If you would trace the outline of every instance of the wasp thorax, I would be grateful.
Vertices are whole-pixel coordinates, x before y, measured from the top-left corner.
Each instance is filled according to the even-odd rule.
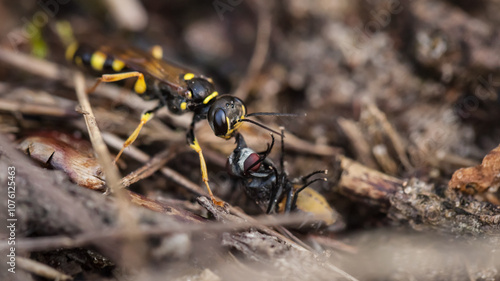
[[[208,120],[210,125],[216,136],[226,138],[230,138],[233,134],[246,114],[245,107],[242,100],[236,97],[230,96],[222,96],[217,99],[212,104],[208,113]]]
[[[196,102],[203,102],[206,98],[214,93],[214,87],[212,83],[205,79],[203,78],[198,77],[187,80],[186,81],[188,88],[191,92],[193,101]]]

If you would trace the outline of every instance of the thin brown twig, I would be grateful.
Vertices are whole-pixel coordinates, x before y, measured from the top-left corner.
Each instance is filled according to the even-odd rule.
[[[74,76],[76,93],[77,95],[88,131],[90,139],[100,165],[101,165],[106,177],[107,186],[116,194],[118,199],[121,195],[119,186],[120,178],[119,173],[116,167],[112,163],[112,159],[107,147],[104,142],[99,129],[85,90],[85,84],[83,75],[77,71]]]
[[[127,264],[137,266],[144,260],[140,253],[145,249],[143,240],[134,233],[138,224],[136,216],[130,213],[129,202],[125,192],[120,187],[120,177],[117,167],[111,163],[113,162],[107,147],[104,142],[97,124],[85,90],[85,82],[83,74],[77,71],[74,75],[74,81],[76,93],[83,112],[86,125],[88,129],[90,139],[98,161],[101,166],[105,176],[107,185],[115,195],[118,201],[118,208],[119,224],[130,232],[130,237],[136,239],[128,239],[129,243],[124,244],[123,251],[130,251],[135,254],[130,255],[124,254],[131,260],[122,260]]]
[[[134,171],[126,176],[122,178],[121,183],[123,188],[127,187],[136,182],[140,180],[148,177],[154,173],[162,167],[171,159],[175,156],[171,148],[169,148],[157,154],[146,163],[140,168]]]
[[[234,93],[234,95],[244,100],[245,100],[249,92],[264,64],[268,52],[270,37],[272,29],[272,17],[271,8],[272,2],[255,0],[254,0],[258,21],[256,40],[254,51],[245,76]]]
[[[4,99],[0,99],[0,110],[4,111],[35,115],[41,115],[59,117],[65,117],[72,118],[77,117],[80,115],[74,111],[74,108],[69,109],[62,108],[59,106],[55,106],[39,104],[29,103]]]
[[[151,210],[157,212],[168,215],[173,217],[179,221],[186,222],[199,223],[204,221],[204,219],[195,214],[180,207],[178,208],[179,204],[171,204],[169,201],[168,203],[164,201],[162,202],[155,200],[128,190],[126,190],[127,193],[131,202],[137,205]]]

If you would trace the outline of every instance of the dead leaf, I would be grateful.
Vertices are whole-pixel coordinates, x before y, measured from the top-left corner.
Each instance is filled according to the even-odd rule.
[[[59,134],[47,136],[44,135],[40,136],[32,136],[25,139],[17,146],[32,158],[46,164],[55,169],[62,170],[76,183],[84,187],[96,190],[104,187],[105,183],[103,174],[100,166],[95,158],[88,149],[83,149],[81,141],[71,141],[72,138],[64,134]]]

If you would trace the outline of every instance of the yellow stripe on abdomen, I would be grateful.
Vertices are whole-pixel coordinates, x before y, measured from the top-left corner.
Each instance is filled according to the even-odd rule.
[[[97,71],[102,71],[104,66],[105,60],[106,62],[107,55],[99,51],[97,51],[93,53],[90,61],[90,64],[93,69]]]
[[[114,59],[112,65],[112,69],[117,72],[121,71],[125,66],[125,63],[123,61],[116,59]]]

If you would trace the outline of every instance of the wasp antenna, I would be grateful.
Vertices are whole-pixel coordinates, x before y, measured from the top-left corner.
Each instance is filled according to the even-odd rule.
[[[248,122],[258,126],[267,130],[278,135],[283,136],[282,134],[266,126],[256,121],[249,119],[242,119],[239,121],[244,122]]]
[[[305,114],[286,113],[268,112],[258,112],[254,113],[251,113],[246,115],[247,117],[256,116],[272,116],[289,117],[302,117],[307,115]]]

